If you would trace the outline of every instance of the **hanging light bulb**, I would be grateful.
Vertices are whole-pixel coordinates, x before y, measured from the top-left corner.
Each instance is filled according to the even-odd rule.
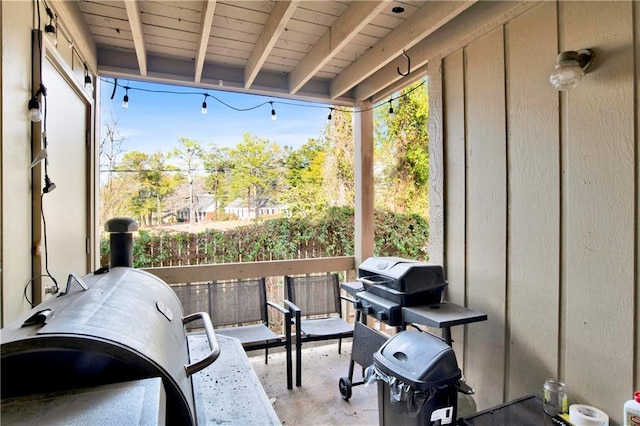
[[[392,114],[393,116],[394,112],[392,104],[392,100],[389,100],[389,108],[388,112],[391,116]]]
[[[85,74],[84,82],[85,88],[91,92],[93,91],[93,85],[91,76],[87,74],[86,76]]]
[[[86,89],[90,92],[93,92],[93,84],[92,79],[88,72],[88,67],[87,69],[86,63],[84,66],[85,70],[84,85]]]
[[[125,94],[123,98],[122,107],[122,108],[126,109],[128,108],[128,104],[129,100],[128,93],[129,87],[125,87]]]
[[[46,96],[46,87],[41,84],[38,90],[28,103],[28,117],[30,121],[35,122],[40,122],[43,117],[38,98],[39,94],[40,95]]]
[[[208,111],[207,110],[207,105],[206,100],[208,96],[208,94],[204,94],[204,100],[202,104],[201,113],[204,115],[206,115]]]
[[[268,102],[270,103],[272,108],[271,111],[271,119],[275,121],[277,118],[275,110],[273,106],[273,101]]]
[[[42,113],[40,108],[40,104],[36,97],[33,97],[29,102],[28,107],[29,111],[28,112],[28,117],[31,122],[40,122],[42,119]]]
[[[54,15],[52,11],[49,7],[46,7],[46,12],[50,19],[49,24],[45,25],[45,30],[44,28],[45,33],[49,38],[53,45],[56,46],[57,44],[57,33],[56,28],[53,23],[54,19]]]
[[[56,29],[51,23],[46,25],[45,26],[45,32],[52,44],[55,46],[57,45],[57,40]]]
[[[327,121],[331,121],[332,119],[332,115],[333,109],[331,106],[329,113],[327,117]]]

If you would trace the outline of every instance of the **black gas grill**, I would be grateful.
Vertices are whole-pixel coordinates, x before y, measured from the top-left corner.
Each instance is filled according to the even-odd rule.
[[[374,317],[393,326],[400,326],[402,322],[402,308],[406,307],[437,304],[441,302],[443,291],[447,284],[442,266],[435,264],[405,259],[397,257],[372,257],[365,260],[358,269],[358,281],[363,284],[362,290],[354,294],[359,308],[366,314]]]
[[[442,265],[394,257],[371,257],[362,262],[358,270],[358,282],[343,283],[342,288],[354,298],[357,311],[353,342],[352,357],[350,363],[348,376],[340,378],[339,387],[342,398],[348,400],[351,396],[351,388],[364,382],[352,383],[355,362],[364,367],[371,365],[373,355],[383,344],[387,337],[366,325],[366,317],[370,316],[386,324],[396,327],[398,331],[405,328],[407,324],[418,324],[441,329],[443,342],[450,346],[452,342],[450,328],[452,326],[486,320],[488,315],[443,300],[443,294],[447,284]]]

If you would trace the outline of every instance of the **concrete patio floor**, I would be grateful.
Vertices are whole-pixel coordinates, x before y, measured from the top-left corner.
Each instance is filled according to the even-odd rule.
[[[338,384],[340,377],[347,377],[351,351],[351,338],[342,343],[342,354],[338,354],[338,343],[304,345],[302,357],[302,387],[295,387],[295,352],[294,356],[294,389],[287,390],[286,383],[285,352],[270,352],[268,365],[264,363],[264,351],[253,351],[248,353],[250,362],[277,414],[283,425],[378,425],[377,390],[376,385],[366,386],[362,385],[353,387],[350,401],[344,401],[341,397]],[[354,381],[361,381],[361,368],[357,363],[354,373]]]

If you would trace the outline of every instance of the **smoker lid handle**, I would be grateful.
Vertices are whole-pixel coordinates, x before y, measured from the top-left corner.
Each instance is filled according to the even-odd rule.
[[[200,312],[185,316],[182,320],[183,325],[198,319],[202,319],[208,341],[211,351],[207,356],[200,360],[184,366],[188,377],[189,376],[200,371],[214,362],[220,354],[220,349],[212,323],[209,314],[205,312]]]

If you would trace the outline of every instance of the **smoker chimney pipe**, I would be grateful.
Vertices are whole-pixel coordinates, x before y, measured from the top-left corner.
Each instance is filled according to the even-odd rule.
[[[124,217],[115,217],[107,221],[105,225],[105,231],[110,233],[110,267],[117,267],[121,266],[128,267],[133,267],[132,247],[133,249],[132,238],[133,232],[138,231],[138,225],[136,221],[130,218]]]

